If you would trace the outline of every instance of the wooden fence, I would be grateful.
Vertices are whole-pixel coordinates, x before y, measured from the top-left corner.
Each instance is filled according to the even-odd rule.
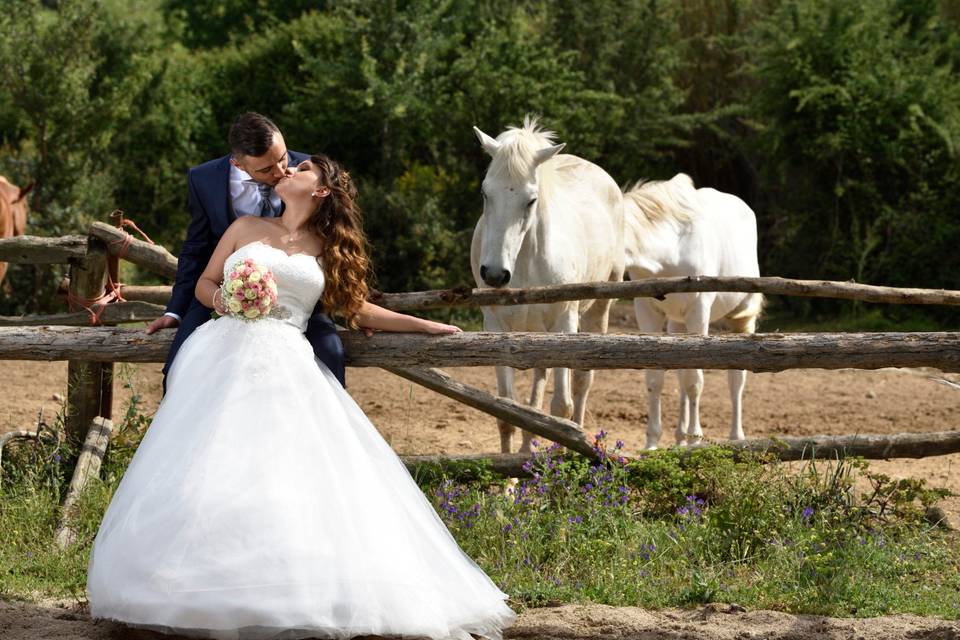
[[[747,369],[753,371],[778,371],[795,368],[837,368],[932,367],[949,372],[960,372],[960,333],[840,333],[677,336],[509,333],[474,332],[450,336],[380,333],[368,338],[355,332],[343,332],[349,366],[378,366],[591,457],[597,453],[576,424],[459,383],[433,367],[507,365],[517,367]],[[110,369],[114,362],[163,362],[174,332],[168,330],[148,337],[143,330],[111,326],[122,323],[151,320],[162,314],[171,287],[118,286],[113,288],[122,300],[90,305],[88,310],[13,318],[0,316],[0,360],[69,360],[68,435],[80,441],[95,415],[109,418]],[[378,294],[372,299],[383,307],[409,311],[460,305],[529,304],[596,298],[662,297],[674,292],[721,291],[824,297],[897,304],[960,304],[959,291],[904,289],[839,282],[795,280],[779,278],[694,278],[657,278],[625,283],[593,283],[524,289],[458,289],[397,294]],[[176,258],[161,247],[134,238],[116,224],[93,223],[87,236],[44,238],[25,236],[0,241],[0,260],[23,263],[69,263],[69,292],[71,300],[90,301],[102,297],[108,282],[116,283],[116,260],[122,258],[169,279],[176,274]],[[748,441],[731,445],[741,449],[770,451],[788,459],[814,449],[832,454],[850,450],[867,457],[945,454],[960,451],[959,432],[936,434]],[[481,455],[497,468],[522,476],[520,466],[527,456]],[[410,456],[409,464],[434,457]]]

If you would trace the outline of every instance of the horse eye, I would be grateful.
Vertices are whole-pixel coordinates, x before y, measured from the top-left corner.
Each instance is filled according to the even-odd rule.
[[[535,197],[534,197],[527,203],[527,207],[530,208],[537,202],[537,198]]]

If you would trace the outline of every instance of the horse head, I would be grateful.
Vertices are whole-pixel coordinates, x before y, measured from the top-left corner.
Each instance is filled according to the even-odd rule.
[[[508,284],[526,234],[536,225],[542,197],[542,183],[541,166],[564,148],[565,144],[554,144],[552,132],[538,130],[536,120],[526,117],[522,128],[511,127],[494,139],[475,126],[474,130],[482,147],[493,158],[481,186],[484,225],[479,263],[480,278],[490,287],[502,287]]]

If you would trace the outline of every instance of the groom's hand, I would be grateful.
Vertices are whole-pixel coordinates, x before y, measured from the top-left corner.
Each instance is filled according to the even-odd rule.
[[[148,335],[152,334],[161,329],[170,328],[175,328],[179,326],[179,321],[171,316],[163,315],[153,321],[147,326],[146,331]]]

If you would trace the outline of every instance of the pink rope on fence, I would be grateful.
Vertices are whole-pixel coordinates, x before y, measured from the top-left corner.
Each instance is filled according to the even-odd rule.
[[[94,298],[84,298],[68,292],[67,297],[68,307],[72,312],[77,306],[87,311],[91,317],[90,325],[99,325],[101,314],[109,303],[126,301],[121,294],[122,282],[114,281],[108,268],[105,290],[101,295]],[[123,238],[108,242],[112,249],[111,254],[116,259],[125,258],[134,236],[128,232],[124,232]],[[119,227],[121,231],[126,227],[130,227],[146,241],[152,244],[156,244],[132,220],[123,219]]]

